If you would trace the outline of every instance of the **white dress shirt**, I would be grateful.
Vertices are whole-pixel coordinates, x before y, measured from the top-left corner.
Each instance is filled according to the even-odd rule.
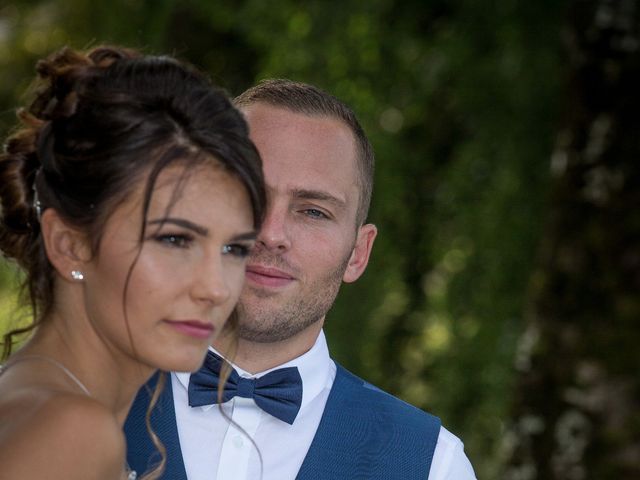
[[[336,365],[330,358],[324,333],[322,331],[312,349],[296,359],[272,369],[252,375],[233,365],[239,375],[246,378],[258,378],[276,369],[293,366],[297,367],[303,382],[303,392],[301,408],[292,426],[262,411],[252,399],[237,397],[223,404],[198,407],[189,407],[188,402],[189,373],[173,373],[171,377],[178,433],[188,480],[294,480],[309,449],[321,419],[336,373]],[[443,427],[440,431],[428,480],[475,480],[474,472],[463,450],[463,443]]]

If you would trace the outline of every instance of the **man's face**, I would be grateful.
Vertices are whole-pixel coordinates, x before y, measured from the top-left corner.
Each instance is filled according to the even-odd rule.
[[[297,114],[285,109],[258,103],[246,108],[245,113],[250,127],[251,137],[262,157],[268,197],[267,214],[254,251],[248,260],[246,284],[238,306],[240,339],[266,344],[289,339],[321,322],[334,301],[342,281],[353,282],[364,272],[375,234],[375,228],[372,224],[356,228],[356,214],[360,191],[357,180],[356,153],[355,141],[348,127],[338,120],[332,118]]]

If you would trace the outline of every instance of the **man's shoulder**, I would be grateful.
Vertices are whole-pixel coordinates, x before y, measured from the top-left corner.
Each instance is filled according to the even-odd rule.
[[[418,449],[413,451],[416,456],[423,454],[428,450],[433,457],[430,478],[441,479],[460,479],[471,480],[475,479],[472,467],[464,452],[464,446],[461,440],[442,426],[439,418],[412,405],[390,394],[350,372],[336,363],[337,370],[334,387],[338,387],[339,403],[359,406],[358,414],[379,424],[387,424],[386,433],[393,436],[396,440],[401,439],[408,442],[403,444],[410,452],[414,445],[421,445]],[[402,435],[395,435],[402,430]],[[350,408],[351,413],[357,410]],[[366,418],[361,419],[366,422]]]
[[[440,429],[439,419],[391,395],[336,364],[336,374],[319,427],[302,469],[299,478],[370,478],[374,479],[409,478],[426,478],[431,464]]]
[[[428,426],[435,429],[440,429],[440,419],[437,417],[414,406],[387,392],[347,370],[336,362],[336,377],[333,388],[338,390],[337,394],[344,397],[339,400],[354,403],[358,403],[361,407],[367,405],[365,411],[382,418],[386,416],[392,417],[393,421],[412,424],[417,421],[419,426]]]

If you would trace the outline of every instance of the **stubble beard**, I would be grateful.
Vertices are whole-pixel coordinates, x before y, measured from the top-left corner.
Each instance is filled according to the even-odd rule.
[[[237,333],[239,338],[243,340],[258,343],[273,343],[288,340],[323,319],[333,304],[340,288],[343,276],[347,267],[351,252],[347,255],[337,268],[312,284],[306,286],[294,297],[283,303],[275,298],[272,305],[272,295],[264,294],[257,290],[251,292],[253,299],[248,303],[243,303],[241,298],[237,306],[238,324]],[[268,261],[270,265],[277,265],[277,261]]]

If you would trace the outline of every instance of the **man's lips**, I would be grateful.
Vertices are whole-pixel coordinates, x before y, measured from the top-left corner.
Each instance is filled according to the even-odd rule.
[[[254,284],[266,287],[283,287],[295,280],[295,277],[284,271],[276,268],[257,265],[250,265],[247,267],[246,276],[248,281]]]
[[[165,322],[183,334],[196,338],[202,339],[211,337],[214,331],[214,326],[210,323],[204,322],[197,320],[165,320]]]

